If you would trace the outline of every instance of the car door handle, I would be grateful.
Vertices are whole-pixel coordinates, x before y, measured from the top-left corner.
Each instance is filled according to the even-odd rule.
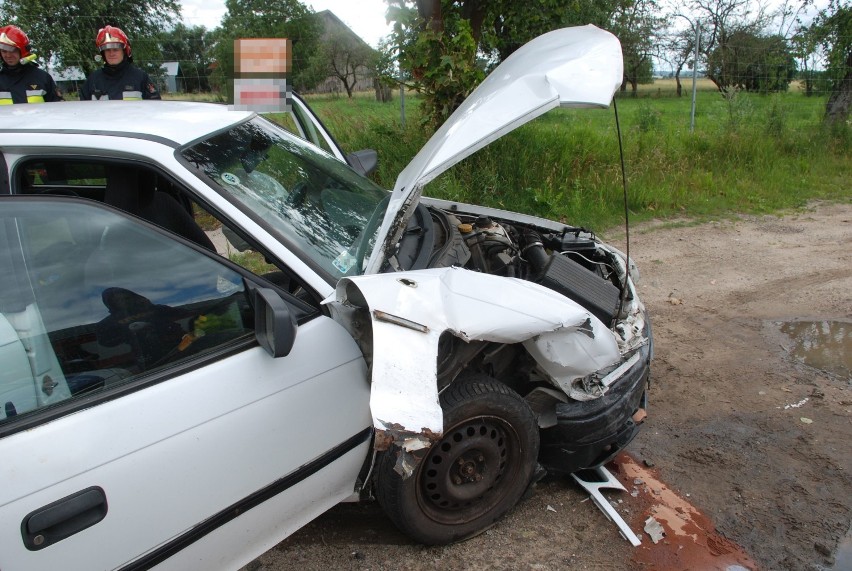
[[[105,493],[102,488],[96,486],[82,490],[36,510],[27,515],[22,521],[21,530],[24,543],[28,550],[34,551],[42,549],[48,546],[96,524],[106,516],[108,507]]]

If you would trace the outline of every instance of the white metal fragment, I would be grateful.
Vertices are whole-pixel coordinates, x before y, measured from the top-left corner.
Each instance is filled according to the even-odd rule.
[[[402,448],[408,452],[412,452],[430,447],[431,443],[427,440],[423,438],[413,438],[407,438],[404,440]]]
[[[599,467],[584,472],[594,472],[597,476],[599,481],[588,481],[583,479],[575,473],[571,475],[590,495],[595,504],[618,528],[623,537],[629,541],[635,547],[641,545],[641,540],[630,528],[621,516],[602,494],[601,490],[605,488],[615,489],[627,492],[626,488],[604,467]]]
[[[661,524],[657,520],[650,516],[645,522],[644,531],[649,535],[655,545],[657,543],[665,536],[665,532]]]

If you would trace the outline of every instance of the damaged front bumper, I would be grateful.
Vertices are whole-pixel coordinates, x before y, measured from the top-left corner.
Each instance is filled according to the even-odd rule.
[[[555,425],[541,429],[541,448],[539,456],[539,462],[551,472],[572,473],[582,469],[597,467],[609,461],[629,444],[638,432],[640,424],[644,421],[648,387],[650,379],[650,362],[653,346],[649,343],[638,349],[640,357],[602,397],[585,401],[560,402],[555,405]],[[650,325],[646,323],[646,333],[650,340]]]
[[[612,330],[576,302],[559,293],[532,282],[452,267],[344,278],[337,286],[335,298],[327,300],[333,316],[361,341],[371,369],[371,411],[376,432],[375,449],[380,452],[394,447],[400,451],[397,472],[407,478],[431,446],[443,436],[443,413],[439,400],[438,365],[441,337],[447,332],[464,342],[487,342],[496,345],[522,345],[533,363],[530,376],[538,387],[523,396],[538,417],[542,446],[541,463],[553,471],[571,472],[603,463],[627,445],[635,435],[647,379],[652,345],[649,322],[628,278],[630,292],[623,319]]]

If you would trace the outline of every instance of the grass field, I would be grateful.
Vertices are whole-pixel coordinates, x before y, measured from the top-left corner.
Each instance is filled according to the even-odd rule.
[[[641,89],[639,98],[619,97],[617,103],[625,154],[630,209],[635,219],[688,215],[697,217],[716,216],[731,212],[767,212],[796,207],[814,199],[852,201],[852,126],[829,132],[822,124],[825,97],[807,97],[795,92],[765,96],[743,93],[727,99],[705,82],[698,91],[694,132],[690,132],[691,96],[673,97],[673,81]],[[426,187],[426,195],[517,210],[599,228],[611,226],[623,217],[622,187],[614,109],[604,110],[556,110],[515,131],[451,169]],[[351,99],[314,97],[309,102],[345,149],[375,148],[379,152],[380,168],[376,178],[384,187],[392,187],[397,174],[427,139],[417,116],[418,98],[406,97],[406,126],[401,126],[399,99],[383,105],[366,96]]]
[[[741,212],[762,213],[797,207],[815,199],[852,201],[852,125],[829,131],[821,123],[826,97],[805,97],[795,86],[789,93],[766,95],[743,93],[725,99],[706,79],[699,82],[694,132],[690,132],[691,78],[683,79],[684,96],[674,97],[674,80],[661,80],[640,89],[638,98],[620,93],[617,103],[625,155],[630,213],[636,220],[687,215],[698,218]],[[599,229],[617,224],[623,217],[622,184],[614,109],[604,110],[576,110],[558,109],[513,132],[459,164],[427,186],[425,195],[521,211]],[[396,91],[393,103],[377,103],[369,92],[354,97],[308,96],[311,105],[345,150],[377,149],[381,164],[374,178],[385,188],[392,188],[397,175],[426,141],[429,133],[419,124],[419,98],[406,95],[406,124],[401,125],[399,96]]]

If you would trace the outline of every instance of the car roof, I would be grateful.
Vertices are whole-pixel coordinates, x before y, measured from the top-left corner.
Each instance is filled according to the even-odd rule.
[[[252,116],[253,112],[236,110],[221,104],[169,101],[122,101],[82,102],[77,101],[38,104],[3,106],[0,110],[0,132],[59,132],[125,135],[164,139],[178,145],[183,145],[211,133],[241,122]]]

